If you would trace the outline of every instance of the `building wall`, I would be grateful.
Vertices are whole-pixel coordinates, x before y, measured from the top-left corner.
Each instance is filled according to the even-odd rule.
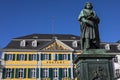
[[[74,67],[73,62],[73,53],[71,52],[4,52],[4,63],[5,69],[4,67],[4,72],[3,76],[2,76],[4,80],[16,80],[20,79],[25,80],[32,80],[30,79],[34,80],[38,79],[41,80],[39,79],[46,80],[44,79],[50,80],[54,80],[55,78],[55,77],[52,76],[56,76],[56,78],[56,80],[72,80],[74,78],[73,71]],[[34,74],[31,74],[31,73],[33,69],[35,70],[35,76],[33,77],[30,75],[34,75]],[[22,54],[24,55],[24,59],[22,60],[19,59],[21,58],[20,55]],[[32,55],[36,55],[34,59],[33,61],[33,57],[30,56]],[[23,77],[22,78],[18,77],[21,75],[20,74],[23,74]],[[20,73],[19,70],[21,69],[22,72]],[[62,72],[66,72],[66,74],[64,73]],[[80,53],[75,53],[78,54]],[[11,74],[9,75],[6,74]],[[63,57],[64,55],[64,59]],[[23,56],[22,57],[23,59]]]

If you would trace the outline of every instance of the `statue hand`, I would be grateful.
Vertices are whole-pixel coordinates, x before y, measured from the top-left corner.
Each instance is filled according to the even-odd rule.
[[[90,26],[94,26],[94,22],[90,21],[91,20],[86,20],[86,24]]]

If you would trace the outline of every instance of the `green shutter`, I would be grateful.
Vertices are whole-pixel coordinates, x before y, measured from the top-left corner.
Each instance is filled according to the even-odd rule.
[[[15,54],[13,54],[13,60],[15,60]]]
[[[14,68],[12,68],[12,74],[11,78],[14,78]]]
[[[39,68],[36,68],[36,78],[39,78]]]
[[[43,71],[43,68],[41,68],[40,76],[42,79],[43,75],[43,73],[42,75]]]
[[[31,78],[31,68],[28,68],[28,78]]]
[[[26,78],[26,68],[24,68],[24,78]]]
[[[71,78],[71,68],[69,68],[69,73],[68,71],[69,75],[69,78]]]
[[[16,74],[15,78],[18,78],[18,68],[16,68],[16,73],[14,74]]]
[[[39,61],[39,54],[37,54],[37,61]]]
[[[41,54],[41,60],[43,60],[43,54]]]
[[[59,60],[62,60],[62,54],[59,54]]]
[[[25,62],[27,59],[27,54],[25,54]]]
[[[62,68],[59,68],[59,80],[62,80]]]
[[[6,62],[7,58],[7,54],[4,54],[4,59]]]
[[[68,60],[70,60],[70,54],[68,54]]]
[[[31,54],[29,54],[29,59],[31,62]]]
[[[49,76],[50,80],[53,80],[53,74],[52,76],[53,73],[52,68],[49,68]]]
[[[2,79],[5,79],[6,69],[4,67],[2,72],[3,74],[2,75]]]
[[[21,60],[19,58],[19,54],[17,54],[17,60]]]
[[[51,60],[51,54],[49,54],[49,60]]]

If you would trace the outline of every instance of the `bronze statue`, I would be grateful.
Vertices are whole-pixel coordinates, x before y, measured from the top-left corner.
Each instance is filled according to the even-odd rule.
[[[100,21],[95,12],[95,11],[92,10],[93,8],[92,4],[89,2],[88,1],[85,5],[84,9],[80,12],[78,19],[78,20],[80,23],[81,28],[80,26],[81,36],[81,47],[82,51],[84,49],[98,49],[99,47],[100,40],[99,37],[98,25]]]

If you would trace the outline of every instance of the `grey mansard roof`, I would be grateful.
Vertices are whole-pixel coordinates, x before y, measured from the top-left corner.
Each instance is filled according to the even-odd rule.
[[[39,50],[41,49],[46,45],[53,42],[55,38],[56,39],[57,39],[61,41],[61,42],[75,50],[79,50],[79,52],[81,48],[80,47],[80,36],[73,35],[69,34],[53,34],[55,35],[49,34],[33,34],[29,35],[23,36],[16,38],[12,39],[8,45],[4,48],[2,49],[5,50],[21,50],[19,49],[24,50],[32,50],[30,51],[35,50]],[[112,53],[119,53],[120,51],[117,47],[120,43],[116,42],[117,43],[101,43],[100,45],[101,49],[105,49],[105,45],[108,44],[110,45],[110,50],[107,50],[107,52]],[[21,47],[20,45],[20,41],[21,41],[24,40],[26,41],[26,45],[25,47]],[[33,47],[32,45],[32,41],[34,40],[37,40],[37,45],[38,45],[37,47]],[[72,45],[73,41],[77,41],[77,47],[73,47]]]

